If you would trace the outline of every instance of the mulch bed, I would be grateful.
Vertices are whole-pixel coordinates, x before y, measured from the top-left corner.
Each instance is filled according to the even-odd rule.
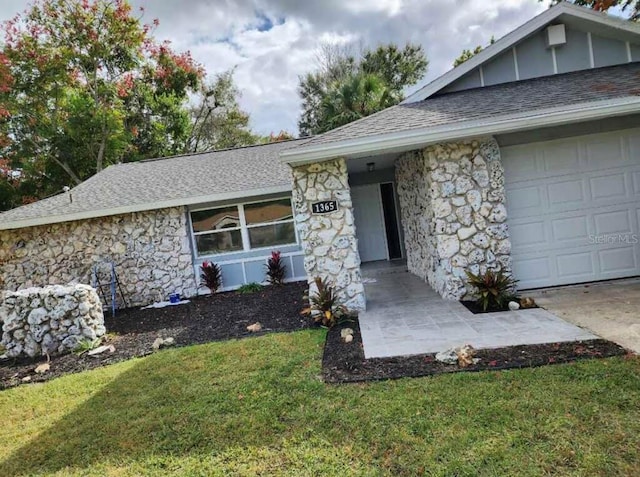
[[[372,381],[424,376],[465,371],[503,370],[572,362],[584,359],[618,356],[627,354],[627,350],[609,341],[600,339],[587,341],[515,346],[492,349],[478,350],[475,357],[480,358],[480,363],[464,368],[457,365],[448,365],[435,360],[435,353],[400,357],[365,359],[358,320],[338,325],[329,330],[325,344],[322,363],[322,374],[326,383],[342,383]],[[341,328],[353,328],[353,342],[345,343],[341,338]]]
[[[510,311],[508,305],[501,308],[495,307],[488,307],[486,311],[482,307],[477,301],[465,300],[461,300],[460,303],[466,307],[470,311],[474,314],[478,314],[489,313],[497,312]],[[540,308],[536,305],[525,308],[520,308],[523,309]]]
[[[108,334],[101,344],[112,345],[116,348],[114,353],[106,352],[96,356],[70,354],[51,357],[50,370],[43,374],[36,374],[33,369],[39,364],[45,362],[45,358],[0,361],[0,390],[24,383],[23,378],[30,377],[29,382],[46,381],[62,375],[83,371],[129,359],[150,354],[154,351],[152,345],[157,338],[174,337],[176,347],[244,337],[262,335],[266,333],[295,331],[314,326],[311,319],[301,316],[300,312],[305,306],[303,299],[307,286],[306,282],[296,282],[277,287],[266,287],[261,291],[249,294],[230,292],[198,297],[187,304],[156,309],[132,308],[118,311],[114,318],[110,312],[105,312],[105,324]],[[257,322],[262,324],[262,332],[250,333],[246,327]]]

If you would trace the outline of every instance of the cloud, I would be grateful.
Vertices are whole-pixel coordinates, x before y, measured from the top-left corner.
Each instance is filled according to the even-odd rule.
[[[429,71],[421,85],[444,73],[463,49],[486,44],[493,35],[497,40],[547,7],[536,0],[504,0],[497,2],[482,0],[332,0],[314,1],[280,0],[131,0],[135,7],[145,7],[144,21],[150,22],[155,17],[161,21],[155,34],[158,39],[170,39],[176,50],[190,50],[195,58],[204,65],[210,75],[236,67],[235,80],[242,93],[241,104],[251,115],[253,128],[263,134],[282,130],[296,131],[300,105],[297,89],[298,77],[315,68],[315,50],[320,41],[353,42],[371,46],[391,42],[402,45],[407,42],[422,44],[430,62]],[[2,14],[6,19],[25,7],[21,0],[3,0]]]

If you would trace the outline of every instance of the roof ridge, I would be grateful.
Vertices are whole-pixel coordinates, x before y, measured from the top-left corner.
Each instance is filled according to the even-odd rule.
[[[305,137],[301,138],[295,138],[272,142],[233,147],[188,153],[171,155],[172,156],[165,156],[145,159],[123,163],[118,163],[117,165],[131,164],[151,162],[184,157],[189,157],[202,155],[216,153],[226,152],[260,147],[273,146],[286,143],[290,143],[303,140],[309,140],[311,137]]]

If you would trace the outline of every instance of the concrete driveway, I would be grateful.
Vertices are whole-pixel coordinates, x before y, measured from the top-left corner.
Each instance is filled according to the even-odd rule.
[[[539,290],[531,292],[523,292],[523,296],[532,296],[540,306],[545,308],[555,315],[581,327],[586,328],[604,338],[615,342],[636,353],[640,353],[640,278],[620,280]]]

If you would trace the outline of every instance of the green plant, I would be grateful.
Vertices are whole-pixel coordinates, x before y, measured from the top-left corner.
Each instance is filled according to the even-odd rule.
[[[261,291],[264,287],[261,284],[254,282],[246,284],[245,284],[239,287],[237,291],[241,294],[248,294],[257,292]]]
[[[221,286],[222,280],[221,268],[219,265],[209,261],[204,261],[200,267],[201,273],[200,277],[204,285],[209,289],[212,294],[214,294],[218,291]]]
[[[78,343],[74,349],[73,352],[79,356],[95,348],[101,344],[101,338],[97,338],[93,340],[85,339],[78,342]]]
[[[313,317],[315,322],[330,328],[336,324],[348,315],[348,310],[344,306],[340,304],[334,288],[330,285],[326,279],[315,277],[314,281],[316,288],[316,293],[309,297],[310,306],[302,311],[302,315],[309,315]]]
[[[487,270],[484,274],[474,274],[468,271],[466,272],[468,279],[468,283],[478,291],[475,293],[477,302],[482,308],[484,312],[490,309],[503,309],[509,302],[517,297],[516,290],[517,281],[510,275],[502,271]]]
[[[273,251],[270,258],[268,260],[266,266],[266,273],[268,282],[273,285],[281,285],[284,281],[286,274],[286,267],[283,262],[279,251]]]

